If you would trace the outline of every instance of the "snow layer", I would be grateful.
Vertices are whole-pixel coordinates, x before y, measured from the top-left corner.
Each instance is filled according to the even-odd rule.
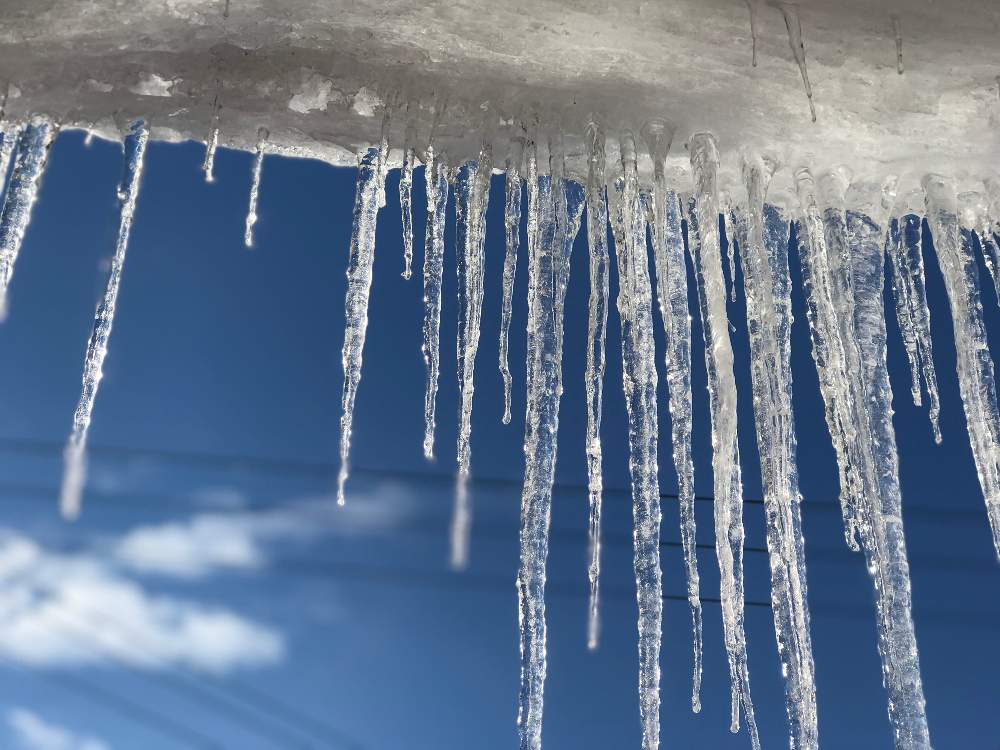
[[[749,4],[742,0],[622,0],[541,0],[532,3],[418,2],[399,0],[7,0],[0,5],[0,69],[10,85],[9,116],[45,115],[119,139],[120,124],[138,116],[149,117],[154,139],[209,139],[217,95],[220,105],[220,145],[252,150],[260,125],[270,131],[269,150],[315,157],[354,167],[356,153],[379,140],[380,105],[387,100],[410,106],[407,116],[395,118],[391,142],[399,150],[410,119],[424,145],[437,109],[439,152],[449,151],[452,162],[475,157],[481,142],[476,131],[495,128],[499,154],[521,118],[536,117],[567,132],[568,174],[582,180],[586,173],[585,129],[591,112],[612,132],[661,116],[674,125],[679,135],[668,163],[668,175],[687,170],[683,139],[703,129],[715,133],[720,147],[722,187],[738,184],[738,148],[779,147],[784,165],[810,164],[815,170],[842,163],[873,176],[892,171],[913,187],[932,169],[975,183],[1000,154],[1000,99],[998,95],[1000,6],[992,0],[882,0],[800,0],[797,12],[818,121],[812,122],[789,31],[778,3],[755,0],[758,66],[753,67]],[[650,160],[642,154],[639,174],[649,175]],[[903,75],[897,71],[897,31],[901,46]]]

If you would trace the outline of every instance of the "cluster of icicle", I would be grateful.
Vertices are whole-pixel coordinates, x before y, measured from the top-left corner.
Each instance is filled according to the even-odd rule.
[[[683,189],[668,184],[663,166],[674,134],[665,121],[655,121],[618,135],[620,163],[606,164],[606,133],[596,121],[587,126],[588,170],[584,186],[567,178],[562,135],[524,127],[505,157],[505,236],[499,363],[505,391],[505,424],[511,420],[508,345],[522,209],[527,195],[528,308],[526,373],[525,460],[517,585],[522,656],[518,724],[522,750],[540,749],[546,660],[545,580],[562,381],[563,313],[573,244],[587,210],[590,296],[586,373],[589,523],[587,644],[598,647],[602,481],[600,430],[611,259],[608,227],[614,240],[634,515],[634,560],[639,616],[639,701],[644,750],[658,748],[661,621],[660,510],[654,297],[660,309],[688,597],[694,630],[693,711],[700,710],[702,620],[695,538],[689,297],[695,294],[704,333],[712,428],[715,532],[724,632],[731,681],[732,731],[739,731],[741,710],[754,748],[759,747],[749,681],[744,623],[742,485],[737,430],[737,400],[721,233],[729,236],[729,293],[734,294],[734,246],[742,263],[750,341],[753,402],[764,493],[774,621],[793,749],[818,747],[817,710],[797,469],[790,360],[790,236],[796,236],[813,351],[840,476],[840,495],[847,545],[864,553],[875,591],[878,642],[896,748],[930,748],[912,617],[882,303],[884,257],[889,257],[897,318],[912,369],[912,396],[918,405],[925,389],[935,438],[940,441],[938,388],[933,362],[921,243],[923,219],[907,210],[914,196],[896,196],[894,179],[878,184],[850,180],[846,171],[794,171],[795,194],[768,194],[778,163],[764,153],[741,153],[743,188],[735,201],[717,187],[718,151],[713,135],[697,133],[688,142],[692,182]],[[413,124],[407,126],[399,194],[403,219],[404,279],[412,276],[412,184],[418,159],[423,163],[428,216],[422,269],[424,294],[423,349],[427,370],[424,453],[433,457],[446,211],[450,194],[456,199],[460,416],[456,502],[452,531],[452,565],[467,564],[471,511],[466,485],[471,467],[471,413],[483,299],[485,218],[496,157],[487,136],[476,159],[453,165],[431,137],[417,145]],[[993,365],[986,343],[976,256],[980,251],[1000,294],[1000,182],[986,183],[984,192],[956,194],[950,179],[930,174],[922,182],[927,222],[934,237],[953,317],[959,381],[974,456],[997,549],[1000,556],[1000,428]],[[354,406],[362,368],[379,212],[384,206],[389,153],[389,111],[385,111],[381,141],[360,156],[348,262],[338,503],[344,503]],[[125,158],[119,230],[109,277],[86,350],[82,392],[67,445],[61,500],[66,517],[78,515],[84,482],[87,434],[108,345],[149,132],[141,118],[123,129]],[[6,182],[0,219],[0,313],[5,314],[8,288],[57,126],[45,117],[0,127],[0,174]],[[245,240],[250,245],[268,131],[259,130]],[[641,149],[653,160],[653,183],[641,185],[636,163]],[[218,123],[209,138],[204,170],[211,181]],[[694,268],[695,290],[689,290],[686,256]]]
[[[767,195],[777,162],[753,151],[741,154],[743,188],[739,201],[720,194],[717,182],[719,155],[713,135],[701,132],[689,140],[692,182],[686,191],[667,185],[664,166],[673,133],[664,121],[619,134],[620,164],[606,164],[606,133],[595,121],[587,126],[588,170],[584,186],[567,179],[562,135],[526,129],[511,145],[504,167],[506,254],[503,273],[499,363],[505,391],[504,423],[511,419],[508,344],[524,190],[527,197],[528,297],[525,436],[518,593],[522,664],[518,722],[522,750],[540,749],[546,658],[545,581],[562,378],[563,308],[574,241],[587,210],[590,296],[586,373],[588,494],[590,502],[587,647],[598,647],[601,504],[602,494],[600,426],[611,265],[607,228],[614,239],[634,516],[634,558],[639,616],[639,702],[644,750],[658,748],[661,620],[660,509],[657,456],[658,426],[653,300],[661,312],[683,549],[694,635],[693,711],[700,710],[702,618],[696,555],[691,427],[691,329],[689,294],[697,296],[704,331],[712,426],[715,530],[725,642],[730,668],[733,732],[739,731],[741,710],[754,748],[760,747],[751,698],[744,624],[742,487],[737,430],[737,402],[721,232],[728,231],[730,285],[734,279],[734,246],[744,269],[755,420],[764,491],[775,632],[785,684],[791,748],[818,748],[817,708],[792,404],[790,238],[797,235],[813,350],[839,468],[846,543],[864,554],[876,593],[879,648],[896,748],[930,749],[910,599],[882,302],[884,258],[889,257],[897,315],[912,368],[912,396],[920,404],[924,382],[935,440],[940,441],[938,388],[933,364],[921,242],[922,217],[897,209],[894,178],[876,185],[852,181],[837,169],[814,177],[806,167],[794,172],[796,195]],[[494,154],[487,137],[477,159],[453,166],[431,141],[418,150],[409,126],[400,183],[405,279],[412,275],[412,173],[421,152],[428,194],[424,265],[425,455],[433,457],[445,216],[450,186],[454,186],[459,290],[458,359],[460,418],[456,503],[452,531],[452,563],[462,568],[468,559],[470,442],[474,362],[480,337],[485,222]],[[1000,292],[1000,224],[986,207],[1000,205],[1000,184],[987,184],[985,193],[956,196],[949,180],[932,174],[923,181],[928,221],[937,241],[954,321],[961,391],[991,525],[1000,551],[1000,419],[980,303],[975,248],[980,247]],[[349,452],[351,412],[360,374],[377,209],[382,205],[387,138],[361,158],[348,275],[341,497]],[[636,161],[642,147],[653,161],[653,185],[640,185]],[[689,292],[685,248],[694,269],[695,291]]]

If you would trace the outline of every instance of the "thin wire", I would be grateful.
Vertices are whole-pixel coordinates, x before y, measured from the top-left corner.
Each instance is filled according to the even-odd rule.
[[[10,669],[16,670],[70,692],[74,692],[85,697],[92,702],[97,703],[122,716],[156,731],[176,741],[180,740],[187,746],[212,750],[225,750],[225,746],[214,738],[177,721],[136,701],[109,690],[96,682],[85,680],[67,671],[61,671],[57,677],[54,673],[30,669],[6,657],[0,656],[0,664]]]
[[[280,559],[271,560],[274,570],[307,576],[359,579],[375,582],[410,585],[415,584],[433,588],[513,591],[513,581],[505,576],[464,572],[458,575],[450,571],[433,571],[393,568],[384,566],[371,566],[345,562]],[[547,594],[564,597],[585,597],[589,592],[585,586],[549,580],[546,585]],[[634,591],[622,586],[602,587],[602,595],[609,598],[634,599]],[[666,601],[688,602],[687,595],[664,594],[662,598]],[[747,607],[770,608],[770,603],[762,600],[746,600]],[[701,597],[702,603],[721,604],[720,599],[716,597]]]
[[[294,476],[312,476],[326,480],[335,477],[336,467],[332,462],[307,461],[246,455],[180,451],[171,449],[112,446],[107,444],[88,446],[91,454],[114,460],[130,460],[140,458],[159,459],[175,463],[215,469],[244,470]],[[352,470],[353,474],[446,484],[451,487],[455,477],[449,473],[358,466]],[[0,451],[27,453],[49,456],[62,451],[63,445],[54,441],[0,436]],[[935,518],[973,515],[972,511],[933,508],[909,504],[906,509],[907,515],[926,514]],[[521,479],[474,476],[469,479],[472,486],[520,487]],[[554,488],[558,493],[587,494],[586,485],[573,483],[555,483]],[[839,500],[809,500],[803,503],[804,508],[839,508]],[[605,486],[605,495],[630,497],[630,489]],[[745,505],[764,505],[764,500],[759,498],[744,498]],[[695,501],[714,502],[712,495],[695,495]],[[660,492],[662,499],[678,499],[677,493]]]
[[[238,692],[246,696],[245,700],[268,712],[285,716],[277,720],[302,733],[303,727],[299,723],[307,723],[313,726],[313,738],[325,744],[331,742],[350,750],[361,750],[364,746],[331,725],[308,714],[289,706],[273,696],[256,690],[237,682],[227,683],[200,671],[187,669],[182,665],[173,665],[144,653],[139,656],[153,662],[160,668],[181,674],[191,683],[199,686],[198,692],[205,692],[200,686],[202,681],[211,682],[229,701],[234,699],[229,693]],[[147,635],[138,628],[130,627],[107,612],[88,609],[85,614],[117,628],[126,637],[137,640]],[[97,630],[90,624],[72,617],[78,629]],[[56,605],[56,609],[62,611],[62,619],[66,622],[71,619],[67,608]],[[219,705],[219,699],[211,693],[205,693],[214,704]],[[229,705],[222,702],[224,712],[233,713]],[[108,654],[129,667],[123,658]],[[283,732],[278,739],[283,742],[287,736]],[[251,720],[259,725],[259,721],[252,715]],[[268,727],[265,732],[273,734]]]
[[[76,642],[80,645],[82,637],[89,644],[92,653],[98,650],[127,671],[149,681],[158,683],[187,699],[195,705],[211,704],[217,714],[225,714],[230,721],[241,729],[260,738],[266,738],[277,748],[297,747],[306,750],[314,748],[314,744],[295,734],[291,734],[262,720],[256,713],[235,706],[202,686],[196,678],[181,679],[170,673],[174,671],[183,674],[180,670],[173,670],[167,662],[135,648],[130,648],[126,641],[119,641],[114,644],[106,643],[93,634],[96,629],[74,617],[67,608],[57,605],[50,607],[62,623],[77,634]],[[143,661],[169,671],[157,671],[153,672],[142,670],[123,656],[123,652],[132,654],[136,660]],[[252,729],[251,724],[258,728]]]

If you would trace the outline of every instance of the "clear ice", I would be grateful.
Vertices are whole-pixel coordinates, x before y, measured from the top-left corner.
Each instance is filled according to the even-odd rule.
[[[435,410],[440,368],[440,322],[443,273],[445,221],[449,190],[448,167],[444,158],[436,153],[432,144],[426,148],[425,174],[427,201],[427,218],[423,267],[423,301],[424,307],[422,351],[427,371],[424,412],[425,428],[423,444],[424,457],[431,459],[434,455]]]
[[[929,401],[929,415],[935,442],[940,443],[942,439],[939,423],[940,403],[936,374],[933,359],[929,309],[927,299],[922,248],[921,217],[909,213],[892,220],[889,229],[887,247],[892,273],[892,287],[898,324],[911,369],[911,392],[914,404],[919,406],[922,402],[920,380],[922,374]]]
[[[662,576],[660,564],[660,527],[661,519],[657,451],[658,438],[657,381],[652,313],[652,292],[648,263],[645,216],[641,205],[636,163],[637,155],[634,135],[627,131],[621,138],[622,185],[621,204],[625,244],[616,246],[619,286],[617,303],[622,329],[623,382],[629,427],[629,462],[632,490],[634,525],[633,538],[638,607],[639,653],[639,701],[644,750],[655,750],[659,747],[660,709],[660,651],[662,620]]]
[[[814,663],[811,643],[805,561],[793,415],[790,340],[792,318],[788,261],[789,219],[783,210],[765,202],[776,162],[752,152],[743,155],[742,171],[747,197],[737,224],[747,306],[754,412],[766,517],[766,534],[772,586],[771,600],[779,657],[785,682],[786,702],[792,750],[814,750],[819,747]]]
[[[25,126],[19,138],[14,168],[7,183],[2,210],[0,214],[0,321],[6,320],[8,312],[8,289],[17,259],[38,193],[41,178],[46,166],[48,151],[55,133],[55,126],[47,119],[39,117],[34,119]]]
[[[691,325],[688,303],[688,284],[682,232],[680,199],[676,192],[667,188],[664,163],[673,135],[664,122],[650,122],[643,131],[654,169],[653,212],[652,233],[658,302],[664,329],[666,346],[665,364],[672,429],[673,460],[678,478],[678,497],[681,539],[686,572],[687,596],[692,619],[693,647],[692,708],[696,713],[701,709],[702,645],[703,631],[696,540],[694,473],[692,452]]]
[[[524,139],[516,139],[512,146],[512,152],[506,161],[505,184],[505,210],[504,214],[505,234],[505,256],[502,281],[502,299],[501,322],[499,337],[499,367],[504,387],[504,410],[502,418],[503,424],[509,424],[511,419],[511,389],[512,381],[509,363],[509,333],[512,315],[513,298],[520,238],[519,231],[522,207],[522,185],[521,170],[523,161]]]
[[[347,266],[347,289],[345,303],[345,329],[342,359],[344,377],[340,434],[340,466],[337,485],[337,504],[345,505],[345,484],[349,474],[349,462],[355,401],[361,377],[363,353],[368,321],[368,312],[375,250],[377,214],[379,207],[379,150],[371,147],[360,159],[354,202],[353,223]]]
[[[960,220],[954,186],[949,180],[938,175],[927,175],[923,183],[926,196],[927,218],[934,239],[951,309],[956,349],[958,377],[972,451],[987,509],[996,555],[1000,560],[1000,416],[998,409],[994,367],[988,346],[982,311],[978,269],[973,249],[974,222]]]
[[[477,161],[466,163],[459,172],[456,188],[456,244],[459,313],[457,350],[460,403],[460,419],[457,450],[458,482],[451,528],[451,563],[453,568],[461,569],[467,566],[471,515],[467,484],[471,466],[471,439],[475,362],[479,344],[484,291],[486,211],[488,207],[492,169],[492,146],[484,143]]]
[[[114,254],[105,291],[96,311],[94,324],[85,356],[81,397],[74,413],[72,431],[64,451],[64,471],[60,493],[60,507],[63,518],[76,519],[81,511],[82,495],[86,477],[86,443],[98,388],[103,375],[103,364],[107,354],[128,243],[142,176],[145,152],[149,136],[148,126],[144,120],[137,120],[130,127],[124,142],[125,163],[123,176],[118,192],[121,202],[120,220]]]
[[[587,630],[587,645],[592,651],[598,647],[600,626],[600,598],[599,591],[601,548],[601,521],[603,482],[602,476],[601,419],[603,399],[603,383],[606,360],[606,335],[609,293],[608,281],[609,265],[605,167],[605,132],[595,123],[589,123],[587,134],[590,148],[586,189],[590,286],[585,381],[587,408],[587,430],[586,443],[589,509],[588,520],[588,566],[589,596]]]
[[[247,248],[251,248],[253,244],[253,228],[258,219],[257,206],[265,148],[269,134],[266,128],[262,127],[258,129],[254,163],[253,164],[248,207],[245,223],[244,243]]]
[[[529,219],[529,309],[527,327],[527,401],[525,425],[525,471],[521,503],[520,564],[517,580],[519,610],[521,673],[517,720],[521,750],[540,750],[546,658],[545,585],[552,492],[556,460],[559,408],[562,385],[562,307],[569,267],[568,244],[565,240],[567,216],[557,216],[560,206],[565,211],[566,201],[555,194],[564,188],[549,175],[537,176],[537,145],[531,142],[528,149]]]
[[[742,704],[753,748],[760,746],[750,693],[744,624],[742,488],[737,432],[737,413],[733,350],[729,336],[729,324],[726,308],[726,287],[721,264],[717,175],[719,156],[714,136],[699,132],[691,138],[689,145],[694,191],[688,213],[689,243],[695,262],[698,293],[705,341],[712,428],[716,549],[720,572],[720,591],[725,643],[729,665],[731,689],[731,732],[739,731],[739,709]]]

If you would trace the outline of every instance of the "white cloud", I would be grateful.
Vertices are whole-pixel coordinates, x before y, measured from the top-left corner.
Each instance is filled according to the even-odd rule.
[[[299,541],[313,539],[323,535],[393,528],[408,515],[411,507],[408,494],[392,485],[383,485],[374,492],[355,497],[343,508],[336,506],[332,496],[285,502],[282,506],[264,510],[244,510],[221,513],[214,512],[198,514],[183,522],[173,522],[135,527],[116,542],[113,555],[120,564],[140,573],[152,573],[195,579],[222,570],[254,570],[265,566],[268,559],[266,547],[280,541]]]
[[[7,711],[7,722],[20,750],[109,750],[109,746],[102,741],[92,737],[82,736],[62,727],[49,723],[36,714],[24,708],[13,708]]]
[[[281,634],[225,609],[205,606],[173,596],[154,595],[94,554],[57,555],[46,551],[30,539],[14,532],[0,530],[0,654],[31,666],[67,666],[111,661],[152,669],[183,664],[220,673],[243,666],[256,666],[280,661],[285,651]]]

